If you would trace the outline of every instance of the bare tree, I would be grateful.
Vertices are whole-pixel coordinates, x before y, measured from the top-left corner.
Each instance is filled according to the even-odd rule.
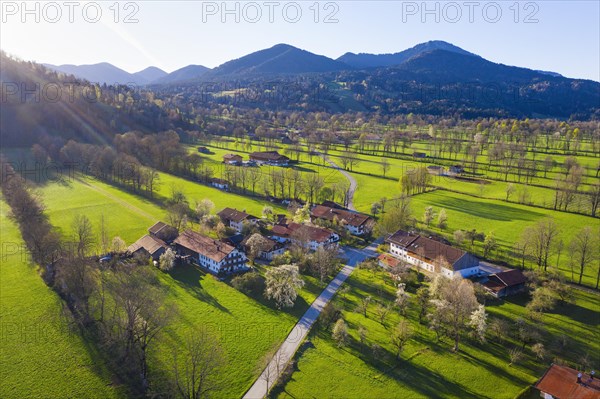
[[[173,367],[175,379],[175,383],[179,397],[187,399],[196,399],[209,398],[223,386],[223,376],[222,372],[226,362],[222,348],[214,335],[203,329],[199,329],[191,332],[187,338],[185,347],[182,351],[179,347],[173,351]]]
[[[73,220],[72,225],[72,229],[75,239],[75,243],[77,247],[77,255],[80,257],[84,257],[88,252],[94,243],[94,241],[92,225],[88,217],[84,215],[76,215]]]
[[[598,248],[600,247],[600,243],[597,228],[595,232],[590,226],[586,226],[574,236],[569,246],[571,257],[579,266],[579,278],[578,283],[581,284],[586,265],[591,264],[599,258]]]
[[[523,239],[527,241],[526,250],[535,260],[538,267],[547,270],[548,262],[550,255],[554,249],[554,245],[559,233],[558,227],[552,218],[548,218],[540,221],[535,225],[527,228],[523,233]]]
[[[388,172],[391,167],[391,166],[387,158],[383,158],[381,162],[380,161],[380,166],[384,177],[386,177],[387,172]]]

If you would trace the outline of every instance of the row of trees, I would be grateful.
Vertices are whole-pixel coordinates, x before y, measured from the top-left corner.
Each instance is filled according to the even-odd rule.
[[[119,259],[118,253],[125,250],[124,242],[118,236],[109,242],[103,220],[100,225],[99,240],[89,219],[83,215],[76,216],[66,237],[61,236],[49,222],[44,212],[44,207],[35,193],[20,176],[10,173],[1,186],[3,195],[10,207],[10,216],[17,223],[34,262],[42,266],[44,280],[65,302],[72,320],[86,338],[102,349],[102,358],[122,381],[127,383],[133,395],[141,395],[157,390],[162,392],[166,388],[152,383],[152,365],[147,355],[156,345],[161,333],[177,316],[177,309],[167,298],[166,287],[159,282],[156,269],[148,266],[145,260],[131,259],[127,260]],[[172,362],[175,378],[169,390],[183,398],[203,397],[219,387],[221,379],[218,372],[224,364],[223,352],[213,334],[207,331],[195,331],[187,340],[183,349],[177,348]],[[101,263],[88,255],[95,250],[96,245],[115,252],[115,258],[110,263]]]

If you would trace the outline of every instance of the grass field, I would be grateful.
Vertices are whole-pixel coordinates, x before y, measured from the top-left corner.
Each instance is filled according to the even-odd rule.
[[[418,323],[416,309],[411,308],[407,314],[415,335],[402,353],[400,361],[394,360],[395,353],[390,343],[390,330],[402,317],[394,311],[382,326],[374,312],[376,306],[371,303],[367,318],[353,311],[363,296],[370,295],[375,299],[384,297],[388,302],[394,299],[394,287],[383,280],[384,272],[375,273],[358,269],[347,281],[351,289],[345,300],[337,295],[334,302],[344,309],[343,316],[348,325],[351,337],[350,345],[339,349],[331,338],[331,331],[315,331],[301,350],[296,371],[277,397],[282,398],[396,398],[512,398],[528,385],[536,381],[552,360],[537,361],[527,349],[524,358],[518,364],[509,366],[508,350],[519,345],[510,339],[502,344],[492,338],[483,344],[467,340],[462,341],[460,353],[451,353],[451,342],[437,342],[434,333]],[[599,303],[597,295],[576,290],[576,304],[561,306],[543,317],[548,333],[543,340],[547,348],[552,348],[555,337],[559,334],[566,334],[570,341],[561,358],[576,364],[586,353],[596,366],[600,363]],[[502,317],[514,322],[517,317],[525,317],[524,298],[520,297],[503,302],[497,301],[485,307],[492,317]],[[361,344],[357,332],[359,324],[367,329],[366,345]],[[374,359],[370,346],[375,343],[382,347],[385,353]]]
[[[262,358],[283,340],[298,318],[321,290],[320,283],[307,277],[307,286],[301,293],[295,307],[285,312],[274,310],[265,303],[246,296],[221,281],[194,268],[176,268],[172,273],[162,275],[162,281],[169,289],[169,298],[178,306],[180,316],[163,334],[159,348],[151,354],[155,372],[168,378],[170,374],[173,349],[181,346],[188,331],[193,328],[207,328],[216,332],[220,339],[228,360],[228,365],[225,371],[227,385],[217,397],[229,398],[241,396],[258,374]],[[65,233],[69,232],[73,216],[79,213],[86,213],[96,228],[100,219],[100,215],[104,213],[110,236],[119,235],[129,243],[140,237],[152,223],[162,217],[164,213],[161,208],[151,202],[97,181],[82,181],[76,180],[66,184],[49,184],[41,188],[51,222]],[[210,198],[217,203],[217,198]]]
[[[110,374],[97,359],[93,348],[81,339],[77,333],[69,330],[67,319],[61,317],[61,301],[53,291],[47,287],[33,266],[29,264],[27,254],[22,251],[23,245],[19,230],[7,216],[8,206],[0,200],[1,239],[2,247],[0,273],[0,313],[1,325],[0,348],[0,390],[2,398],[56,398],[60,397],[81,398],[125,398],[124,390],[112,384]]]

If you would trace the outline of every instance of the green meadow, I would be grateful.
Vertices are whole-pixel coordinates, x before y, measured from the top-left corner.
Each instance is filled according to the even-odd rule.
[[[350,338],[348,346],[339,348],[331,338],[331,331],[320,328],[313,331],[297,356],[297,366],[289,381],[277,394],[279,399],[304,398],[428,398],[513,398],[529,385],[537,380],[543,371],[553,360],[550,356],[543,360],[536,359],[529,349],[525,349],[523,358],[516,364],[510,365],[509,350],[522,345],[508,337],[500,343],[492,334],[484,344],[468,338],[463,340],[458,353],[451,353],[452,344],[446,339],[437,342],[434,332],[418,323],[417,309],[411,304],[407,313],[414,335],[402,352],[400,360],[395,360],[395,351],[390,342],[391,329],[398,323],[402,316],[394,309],[382,325],[375,312],[375,300],[393,301],[395,289],[385,272],[357,269],[347,281],[350,291],[343,297],[336,295],[334,301],[343,311],[343,317],[349,328]],[[561,352],[561,359],[575,366],[584,355],[597,366],[600,361],[597,355],[600,351],[599,308],[597,295],[577,290],[575,305],[560,305],[553,311],[543,316],[546,331],[543,337],[544,345],[551,351],[558,336],[562,334],[568,336],[567,349]],[[504,301],[493,301],[485,307],[490,317],[502,318],[512,324],[519,317],[526,318],[525,297],[517,297]],[[366,317],[355,311],[360,299],[368,295],[373,298]],[[359,325],[367,329],[365,344],[361,343],[358,332]],[[374,356],[372,348],[373,343],[381,347],[380,353]]]
[[[0,352],[0,390],[3,398],[50,398],[54,397],[87,398],[123,398],[127,396],[124,389],[111,380],[111,374],[98,359],[95,348],[81,338],[75,330],[70,330],[69,320],[62,315],[62,301],[52,290],[45,285],[34,265],[30,264],[20,233],[13,221],[8,218],[8,206],[0,200],[1,240],[2,247],[0,273],[0,317],[1,321]]]
[[[224,373],[227,383],[217,396],[223,398],[240,397],[259,374],[263,358],[282,342],[297,320],[323,288],[322,284],[313,278],[307,278],[307,285],[301,292],[294,308],[284,312],[275,310],[261,298],[250,298],[212,276],[192,267],[180,267],[167,274],[162,274],[161,279],[168,288],[169,298],[177,306],[179,314],[176,320],[162,333],[159,346],[151,353],[153,370],[161,380],[172,377],[172,352],[182,347],[189,330],[203,328],[211,330],[218,336],[226,354],[228,363]],[[144,234],[149,226],[165,215],[163,209],[155,203],[94,180],[85,179],[61,184],[56,183],[48,184],[40,188],[51,222],[62,230],[63,234],[68,235],[73,217],[77,214],[86,214],[97,229],[103,214],[110,236],[119,235],[129,244]],[[200,198],[209,197],[217,204],[217,209],[232,203],[220,203],[218,197],[209,195],[212,189],[190,182],[174,180],[184,185],[186,194],[199,194]],[[252,212],[260,212],[259,203],[253,209],[249,201],[245,208]],[[238,196],[220,192],[228,200]]]

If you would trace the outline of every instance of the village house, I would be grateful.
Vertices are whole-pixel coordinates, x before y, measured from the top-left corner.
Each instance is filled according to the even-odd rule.
[[[211,152],[208,148],[204,146],[201,146],[197,148],[198,152],[205,154],[210,154]]]
[[[154,236],[150,235],[145,235],[129,246],[127,252],[134,256],[138,256],[146,258],[151,257],[154,261],[158,261],[161,255],[165,253],[168,247],[168,245],[162,240]]]
[[[373,219],[370,216],[351,211],[343,208],[329,206],[322,204],[324,205],[317,205],[311,209],[311,220],[314,221],[317,219],[326,220],[332,222],[336,219],[353,235],[360,236],[371,232],[375,223]]]
[[[235,209],[226,207],[217,214],[225,226],[233,228],[238,233],[242,231],[244,223],[257,223],[258,218],[249,214],[244,211],[239,211]]]
[[[516,294],[522,292],[526,287],[526,278],[521,271],[517,269],[506,271],[489,275],[484,282],[482,282],[483,287],[494,296],[498,298]]]
[[[257,258],[268,261],[272,261],[274,256],[281,255],[285,252],[285,245],[282,243],[269,238],[265,237],[258,233],[255,233],[247,237],[242,241],[242,245],[246,254],[251,250],[247,243],[251,238],[259,241],[259,245]]]
[[[187,230],[180,234],[174,242],[178,254],[185,260],[189,262],[195,263],[214,274],[227,274],[247,269],[246,258],[244,254],[234,247],[226,243],[204,236],[197,232],[191,230]]]
[[[229,188],[229,183],[227,180],[216,178],[211,178],[210,181],[211,186],[223,190],[228,190]]]
[[[232,153],[228,154],[223,155],[223,163],[233,165],[239,165],[241,164],[243,160],[242,156],[235,154],[230,154]]]
[[[253,161],[260,165],[265,164],[279,166],[288,166],[290,159],[287,157],[278,153],[277,151],[266,151],[264,152],[254,152],[250,154],[249,158]]]
[[[314,226],[305,225],[296,223],[289,223],[284,221],[273,226],[272,231],[272,238],[277,241],[283,243],[291,243],[299,245],[314,251],[320,247],[337,248],[340,239],[339,235],[330,229]]]
[[[569,367],[552,364],[540,379],[533,387],[540,392],[540,396],[545,399],[600,399],[600,381],[594,378],[590,375]]]
[[[390,254],[395,257],[409,264],[436,274],[441,274],[447,277],[451,277],[458,275],[465,277],[473,276],[479,274],[479,260],[472,255],[462,250],[415,233],[399,230],[388,238],[386,241],[390,246]]]

